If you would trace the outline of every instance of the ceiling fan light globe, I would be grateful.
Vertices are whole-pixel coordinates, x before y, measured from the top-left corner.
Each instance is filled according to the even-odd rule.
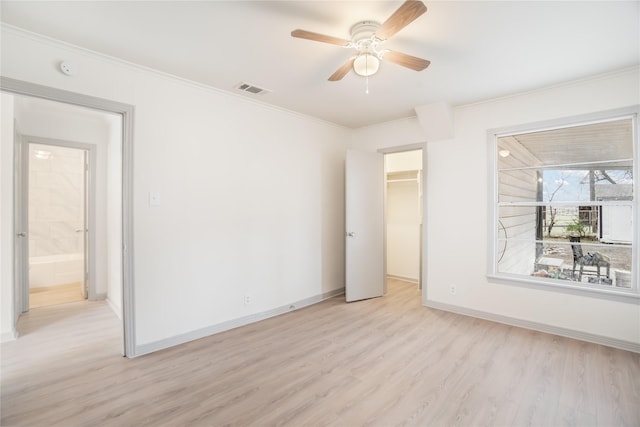
[[[378,71],[380,63],[379,59],[375,56],[369,53],[365,53],[359,55],[354,61],[353,66],[355,73],[361,76],[370,76],[374,74]]]

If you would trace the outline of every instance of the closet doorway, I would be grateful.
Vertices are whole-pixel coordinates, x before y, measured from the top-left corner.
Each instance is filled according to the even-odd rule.
[[[388,279],[397,279],[418,284],[418,289],[422,290],[422,237],[423,215],[422,177],[423,163],[423,153],[421,148],[417,150],[389,153],[385,154],[385,202],[386,274]]]

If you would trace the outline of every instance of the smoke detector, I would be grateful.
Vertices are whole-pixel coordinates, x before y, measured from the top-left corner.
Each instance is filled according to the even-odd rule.
[[[68,76],[72,76],[76,74],[77,70],[75,66],[75,65],[70,62],[65,60],[66,61],[62,61],[59,65],[60,71],[64,74]]]

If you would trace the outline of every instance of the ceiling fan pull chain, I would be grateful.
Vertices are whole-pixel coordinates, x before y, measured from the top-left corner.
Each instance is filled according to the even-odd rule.
[[[366,83],[365,94],[369,95],[369,74],[367,73],[366,77],[365,75]],[[365,69],[369,70],[368,69],[368,55],[366,55],[365,58]]]

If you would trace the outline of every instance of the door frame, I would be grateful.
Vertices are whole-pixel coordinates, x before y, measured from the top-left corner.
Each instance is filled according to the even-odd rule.
[[[122,119],[122,241],[122,259],[123,263],[122,280],[122,316],[124,348],[124,356],[131,358],[136,356],[137,346],[135,332],[134,269],[133,212],[133,146],[134,124],[134,106],[110,100],[72,92],[11,78],[0,76],[0,90],[4,92],[33,97],[89,108],[121,115]],[[15,248],[16,230],[14,229],[13,237]],[[20,307],[14,307],[15,311]]]
[[[30,153],[29,144],[35,144],[83,150],[87,153],[89,158],[87,166],[88,170],[88,184],[84,190],[88,197],[85,201],[88,213],[86,217],[84,226],[88,231],[85,237],[86,246],[84,260],[84,271],[89,273],[83,279],[84,284],[88,281],[88,300],[97,300],[95,285],[96,275],[95,271],[96,251],[95,235],[96,231],[96,180],[97,146],[92,144],[26,135],[21,135],[18,143],[22,145],[19,155],[23,157],[18,160],[22,169],[15,172],[21,175],[16,189],[20,195],[20,204],[16,204],[16,220],[28,229],[29,197],[29,181]],[[18,267],[23,273],[21,279],[15,281],[21,290],[22,300],[22,313],[29,311],[29,275],[28,270],[29,250],[29,234],[28,232],[21,253],[16,255]]]
[[[422,194],[422,221],[420,241],[421,246],[420,251],[420,264],[419,268],[420,274],[420,281],[419,285],[422,292],[422,305],[426,305],[428,288],[427,284],[426,271],[425,267],[427,259],[427,243],[426,232],[427,214],[426,203],[427,199],[426,194],[426,171],[427,157],[426,142],[422,143],[418,143],[396,146],[386,147],[378,149],[377,152],[384,155],[404,152],[421,150],[422,156],[422,165],[421,182],[420,182]],[[386,217],[385,215],[384,230],[384,255],[385,275],[387,261],[386,250],[387,246],[386,237]],[[386,210],[387,200],[387,189],[385,184],[384,189],[384,205]],[[384,173],[386,181],[386,161]],[[386,276],[385,278],[385,294],[386,292]]]

